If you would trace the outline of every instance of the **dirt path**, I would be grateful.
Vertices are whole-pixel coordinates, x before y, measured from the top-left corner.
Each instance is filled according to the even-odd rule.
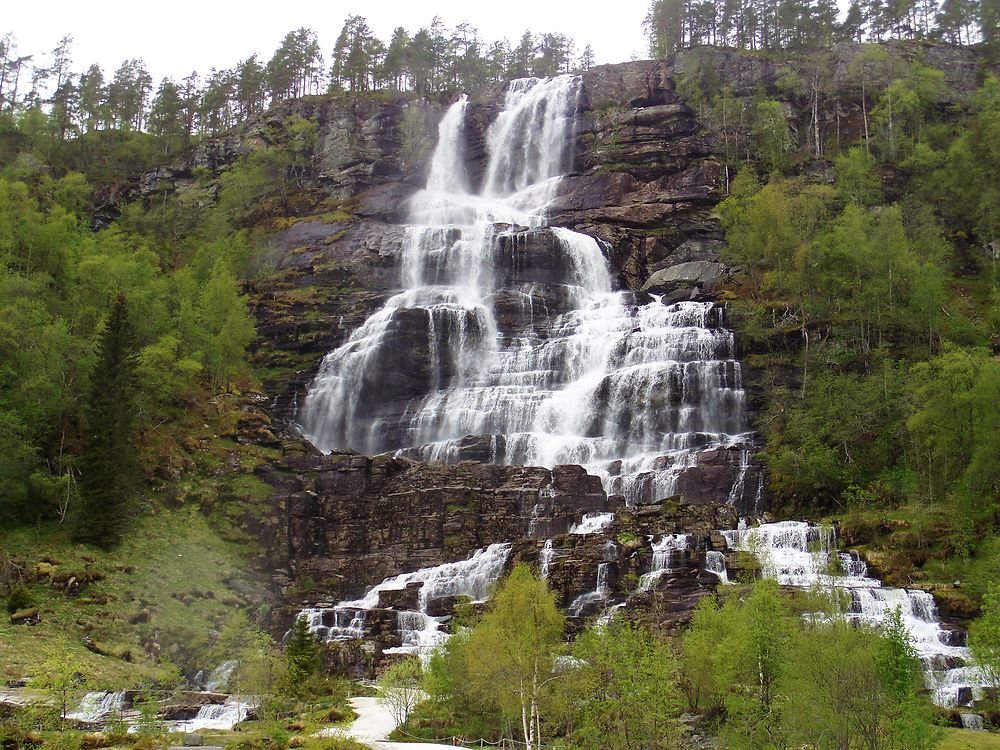
[[[359,716],[347,729],[327,729],[320,733],[327,736],[337,734],[345,735],[369,745],[376,750],[454,750],[453,746],[429,743],[388,742],[384,739],[396,728],[397,724],[386,707],[380,704],[376,697],[359,697],[351,699],[350,704]]]

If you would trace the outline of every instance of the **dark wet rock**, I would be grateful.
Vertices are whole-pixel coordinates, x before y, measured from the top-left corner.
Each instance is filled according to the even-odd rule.
[[[640,291],[658,294],[667,294],[682,289],[690,290],[694,287],[705,292],[712,292],[725,274],[725,268],[724,264],[705,261],[688,261],[654,272],[647,280]]]

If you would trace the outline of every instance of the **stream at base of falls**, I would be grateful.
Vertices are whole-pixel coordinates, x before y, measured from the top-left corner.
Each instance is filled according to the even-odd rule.
[[[963,706],[981,697],[985,678],[973,664],[969,650],[964,644],[964,632],[944,628],[938,616],[933,596],[924,590],[884,587],[879,580],[868,576],[866,563],[859,556],[837,551],[835,533],[833,527],[812,525],[799,521],[784,521],[722,532],[729,548],[755,554],[761,565],[761,574],[785,586],[807,589],[836,589],[847,593],[850,598],[844,617],[853,622],[874,627],[881,627],[893,612],[898,610],[915,652],[923,664],[926,684],[936,704],[945,707]]]

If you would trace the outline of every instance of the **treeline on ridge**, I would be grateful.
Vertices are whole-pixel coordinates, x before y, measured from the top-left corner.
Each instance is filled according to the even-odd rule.
[[[269,61],[254,54],[227,69],[213,69],[202,78],[196,71],[178,81],[166,77],[156,87],[142,59],[126,60],[109,78],[97,63],[80,73],[74,72],[71,54],[72,37],[65,36],[44,63],[33,54],[21,55],[11,33],[0,40],[0,115],[18,119],[33,111],[51,108],[50,126],[61,139],[96,130],[142,131],[165,138],[172,149],[186,146],[195,135],[216,134],[284,99],[342,91],[411,91],[420,96],[451,90],[472,90],[486,84],[530,75],[547,76],[592,66],[595,57],[589,45],[577,54],[575,42],[563,33],[524,33],[514,45],[506,39],[486,42],[469,22],[448,29],[439,18],[411,35],[404,27],[397,27],[388,41],[379,40],[362,16],[349,16],[327,57],[315,31],[302,28],[287,33]]]

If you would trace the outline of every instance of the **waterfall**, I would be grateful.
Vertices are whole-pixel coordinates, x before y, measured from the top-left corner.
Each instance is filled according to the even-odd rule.
[[[552,539],[547,539],[540,554],[540,576],[543,580],[547,580],[549,575],[552,561],[555,555]]]
[[[969,730],[981,731],[985,729],[983,717],[981,715],[972,713],[961,713],[960,718],[963,728]]]
[[[238,664],[237,660],[226,660],[216,667],[209,675],[204,685],[204,689],[209,692],[214,692],[226,689],[231,678]]]
[[[729,583],[728,573],[724,553],[717,551],[711,550],[706,552],[705,563],[705,569],[718,577],[720,583],[727,584]]]
[[[938,705],[952,707],[964,704],[980,694],[985,678],[972,663],[969,649],[951,644],[951,633],[941,626],[932,595],[925,591],[883,587],[879,580],[867,576],[867,565],[855,554],[837,553],[836,536],[833,527],[811,525],[805,522],[786,521],[781,522],[722,532],[729,548],[753,553],[760,563],[762,574],[775,579],[783,585],[801,588],[834,587],[847,591],[851,602],[845,616],[851,621],[879,628],[894,611],[899,611],[914,650],[923,663],[926,683]]]
[[[594,513],[586,513],[579,523],[574,523],[570,528],[568,533],[572,534],[583,535],[594,534],[602,532],[614,519],[614,513],[606,513],[596,512]]]
[[[581,617],[593,604],[604,602],[608,599],[610,592],[608,581],[610,562],[600,562],[597,568],[596,590],[579,595],[568,607],[568,614],[573,617]]]
[[[648,591],[665,574],[672,572],[672,562],[678,554],[688,549],[689,537],[685,534],[667,534],[662,536],[660,540],[655,542],[650,539],[653,552],[652,569],[640,578],[638,591]]]
[[[66,713],[67,718],[90,724],[100,723],[114,717],[120,717],[124,709],[125,691],[109,692],[87,692],[73,711]]]
[[[448,596],[465,596],[476,602],[485,601],[503,572],[511,548],[511,544],[495,544],[474,552],[468,559],[426,568],[388,578],[367,591],[361,599],[343,601],[333,607],[303,609],[298,616],[306,618],[311,632],[320,640],[351,640],[365,637],[366,612],[380,607],[381,594],[418,586],[415,609],[397,612],[397,628],[402,644],[400,648],[386,649],[384,653],[426,653],[428,649],[442,642],[445,635],[438,630],[440,621],[428,614],[428,607],[433,599]]]
[[[489,437],[491,459],[499,463],[546,466],[577,463],[601,478],[608,493],[624,495],[628,505],[675,495],[681,471],[697,464],[700,450],[746,445],[751,439],[744,410],[745,396],[732,333],[723,327],[720,310],[710,303],[684,302],[672,305],[617,289],[602,245],[589,235],[546,225],[546,211],[572,162],[581,80],[568,75],[547,79],[524,79],[511,82],[501,110],[486,133],[487,163],[481,186],[472,186],[465,168],[465,98],[453,104],[441,121],[426,187],[411,198],[406,242],[400,260],[402,288],[323,360],[298,415],[302,433],[322,451],[351,448],[370,454],[394,450],[421,460],[461,461],[463,437]],[[742,497],[749,457],[738,480]]]
[[[196,716],[192,719],[174,722],[169,722],[170,730],[174,732],[197,732],[205,730],[219,730],[228,731],[248,716],[249,710],[248,702],[235,697],[229,699],[223,704],[210,704],[201,706]]]

